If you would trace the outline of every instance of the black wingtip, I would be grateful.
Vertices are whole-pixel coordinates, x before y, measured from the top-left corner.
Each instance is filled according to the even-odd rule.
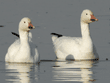
[[[20,36],[16,33],[12,32],[11,32],[12,34],[18,37]]]
[[[56,35],[58,37],[62,37],[63,35],[55,33],[51,33],[51,35]]]

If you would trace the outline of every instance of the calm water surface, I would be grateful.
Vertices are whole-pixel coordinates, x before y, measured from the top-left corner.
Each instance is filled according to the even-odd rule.
[[[110,65],[110,61],[40,61],[42,62],[38,65],[39,64],[24,64],[10,63],[0,62],[1,67],[0,68],[0,75],[3,75],[0,79],[2,83],[72,83],[104,83],[108,83],[110,79],[109,80],[110,74],[110,68],[109,70]]]

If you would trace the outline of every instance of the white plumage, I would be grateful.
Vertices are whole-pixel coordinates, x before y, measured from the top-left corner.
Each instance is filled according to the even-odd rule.
[[[30,30],[36,28],[31,24],[31,20],[28,18],[26,17],[22,19],[19,24],[19,36],[20,38],[15,41],[8,49],[8,51],[6,55],[5,60],[7,62],[13,62],[28,63],[35,63],[39,62],[39,56],[36,45],[32,43],[32,39],[31,41],[32,35],[30,31],[29,33]]]
[[[85,11],[84,9],[81,15],[81,29],[82,37],[68,37],[54,33],[50,33],[52,34],[52,40],[54,45],[54,49],[57,57],[59,59],[74,59],[79,60],[94,59],[99,59],[98,55],[93,44],[91,37],[90,38],[89,23],[90,23],[94,21],[98,21],[99,20],[95,18],[92,12],[93,11],[91,11],[87,9]]]

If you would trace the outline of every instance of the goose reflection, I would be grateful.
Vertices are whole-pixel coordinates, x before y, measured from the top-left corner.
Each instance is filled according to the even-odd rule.
[[[67,62],[56,62],[54,67],[53,65],[54,70],[53,68],[53,70],[54,78],[53,76],[53,81],[75,81],[85,83],[91,83],[89,82],[94,81],[96,80],[92,78],[92,75],[93,73],[91,69],[93,65],[93,63],[96,63],[93,61],[78,61],[72,62],[74,61],[69,61]]]
[[[6,76],[8,77],[6,79],[7,82],[13,82],[13,83],[30,83],[32,77],[30,73],[31,71],[33,71],[33,64],[6,63],[5,65],[6,65]],[[36,78],[35,79],[37,79],[37,76],[35,76]],[[36,68],[35,70],[37,70]],[[36,67],[37,68],[37,67]]]

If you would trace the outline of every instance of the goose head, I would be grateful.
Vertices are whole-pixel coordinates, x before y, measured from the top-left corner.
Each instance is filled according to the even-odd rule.
[[[19,30],[25,31],[29,32],[30,30],[35,28],[32,24],[30,19],[27,17],[23,17],[25,18],[22,18],[19,24]]]
[[[86,9],[84,10],[83,11],[81,15],[81,22],[88,23],[94,22],[99,20],[94,16],[92,11],[87,9]]]

